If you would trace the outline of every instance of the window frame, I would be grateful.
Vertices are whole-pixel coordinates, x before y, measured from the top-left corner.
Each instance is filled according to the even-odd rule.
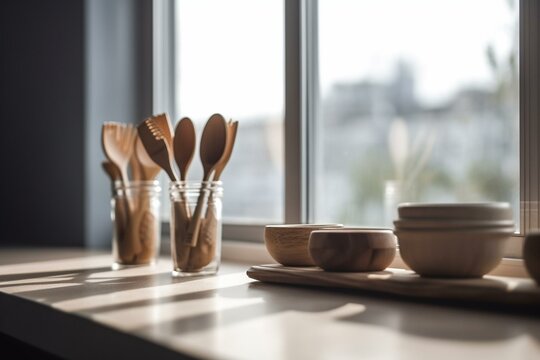
[[[285,91],[284,114],[285,164],[284,223],[305,223],[313,220],[315,181],[313,161],[310,157],[316,143],[318,120],[320,113],[318,106],[319,93],[318,84],[318,0],[284,0],[285,46]],[[521,258],[524,234],[530,230],[540,228],[540,213],[539,209],[540,193],[540,151],[538,143],[540,139],[540,26],[538,20],[540,16],[540,4],[534,0],[519,0],[519,23],[520,137],[520,221],[519,232],[512,237],[506,257]],[[171,114],[178,115],[175,106],[174,65],[178,50],[174,48],[174,38],[176,31],[174,20],[174,0],[154,0],[154,108],[157,112],[167,108]],[[262,242],[265,224],[223,223],[223,238],[228,239]]]

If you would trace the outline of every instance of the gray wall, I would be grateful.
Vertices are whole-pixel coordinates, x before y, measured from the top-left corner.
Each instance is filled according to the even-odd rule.
[[[2,168],[0,223],[2,227],[0,244],[61,245],[103,247],[110,246],[109,189],[107,180],[100,167],[103,157],[100,145],[100,126],[103,121],[137,122],[151,114],[152,68],[152,8],[150,0],[47,0],[9,0],[0,2],[0,117],[3,127],[0,133],[0,157]]]
[[[83,244],[84,153],[84,41],[84,4],[82,0],[57,0],[51,1],[29,0],[10,0],[0,2],[0,116],[2,127],[0,135],[1,193],[0,244],[77,245]]]

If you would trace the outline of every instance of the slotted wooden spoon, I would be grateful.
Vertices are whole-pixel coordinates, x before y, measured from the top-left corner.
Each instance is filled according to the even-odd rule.
[[[165,137],[161,131],[160,127],[156,125],[154,116],[147,119],[137,127],[137,130],[142,143],[149,157],[167,173],[171,181],[176,182],[177,180],[177,176],[174,170],[174,166],[172,162],[172,150],[169,146]]]
[[[171,151],[173,148],[173,134],[172,125],[167,114],[163,113],[151,117],[153,124],[159,128],[166,141]]]

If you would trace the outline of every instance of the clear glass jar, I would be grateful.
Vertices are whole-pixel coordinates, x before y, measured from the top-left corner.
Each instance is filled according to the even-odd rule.
[[[179,181],[170,184],[169,192],[171,203],[171,218],[170,223],[171,229],[171,253],[173,261],[173,276],[183,276],[208,275],[217,273],[220,263],[222,235],[222,200],[223,190],[221,181],[200,183]],[[196,225],[196,207],[200,197],[201,204],[199,226]],[[190,224],[195,230],[191,231]]]
[[[131,181],[124,186],[119,182],[115,182],[111,206],[111,216],[113,223],[113,269],[117,269],[125,266],[151,264],[156,263],[159,253],[161,229],[160,214],[160,198],[161,188],[158,181]]]

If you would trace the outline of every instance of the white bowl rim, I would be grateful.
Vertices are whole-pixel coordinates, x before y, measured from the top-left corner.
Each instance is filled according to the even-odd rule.
[[[311,233],[319,234],[323,233],[325,234],[338,233],[343,233],[348,234],[346,233],[357,234],[393,234],[393,230],[389,228],[338,228],[334,229],[328,229],[316,230]]]
[[[412,228],[423,228],[424,226],[428,227],[433,224],[445,224],[449,227],[469,226],[480,227],[492,227],[515,226],[515,222],[511,219],[470,219],[438,218],[401,218],[393,221],[394,225],[398,227],[407,224]],[[437,227],[437,228],[444,227],[443,225]]]
[[[451,209],[460,208],[484,208],[511,209],[510,203],[506,202],[467,202],[445,203],[423,203],[408,202],[404,203],[400,203],[397,208],[453,208]]]
[[[289,228],[296,229],[307,228],[311,229],[324,228],[343,228],[343,224],[273,224],[269,225],[265,225],[265,228]]]
[[[514,234],[516,231],[515,227],[504,227],[500,228],[483,228],[461,229],[444,228],[436,229],[406,229],[394,230],[394,234],[399,238],[399,234],[405,234],[409,235],[416,234],[423,234],[421,235],[429,234],[437,236],[438,235],[443,235],[450,234],[454,235],[459,234],[467,234],[471,233],[476,234]]]

